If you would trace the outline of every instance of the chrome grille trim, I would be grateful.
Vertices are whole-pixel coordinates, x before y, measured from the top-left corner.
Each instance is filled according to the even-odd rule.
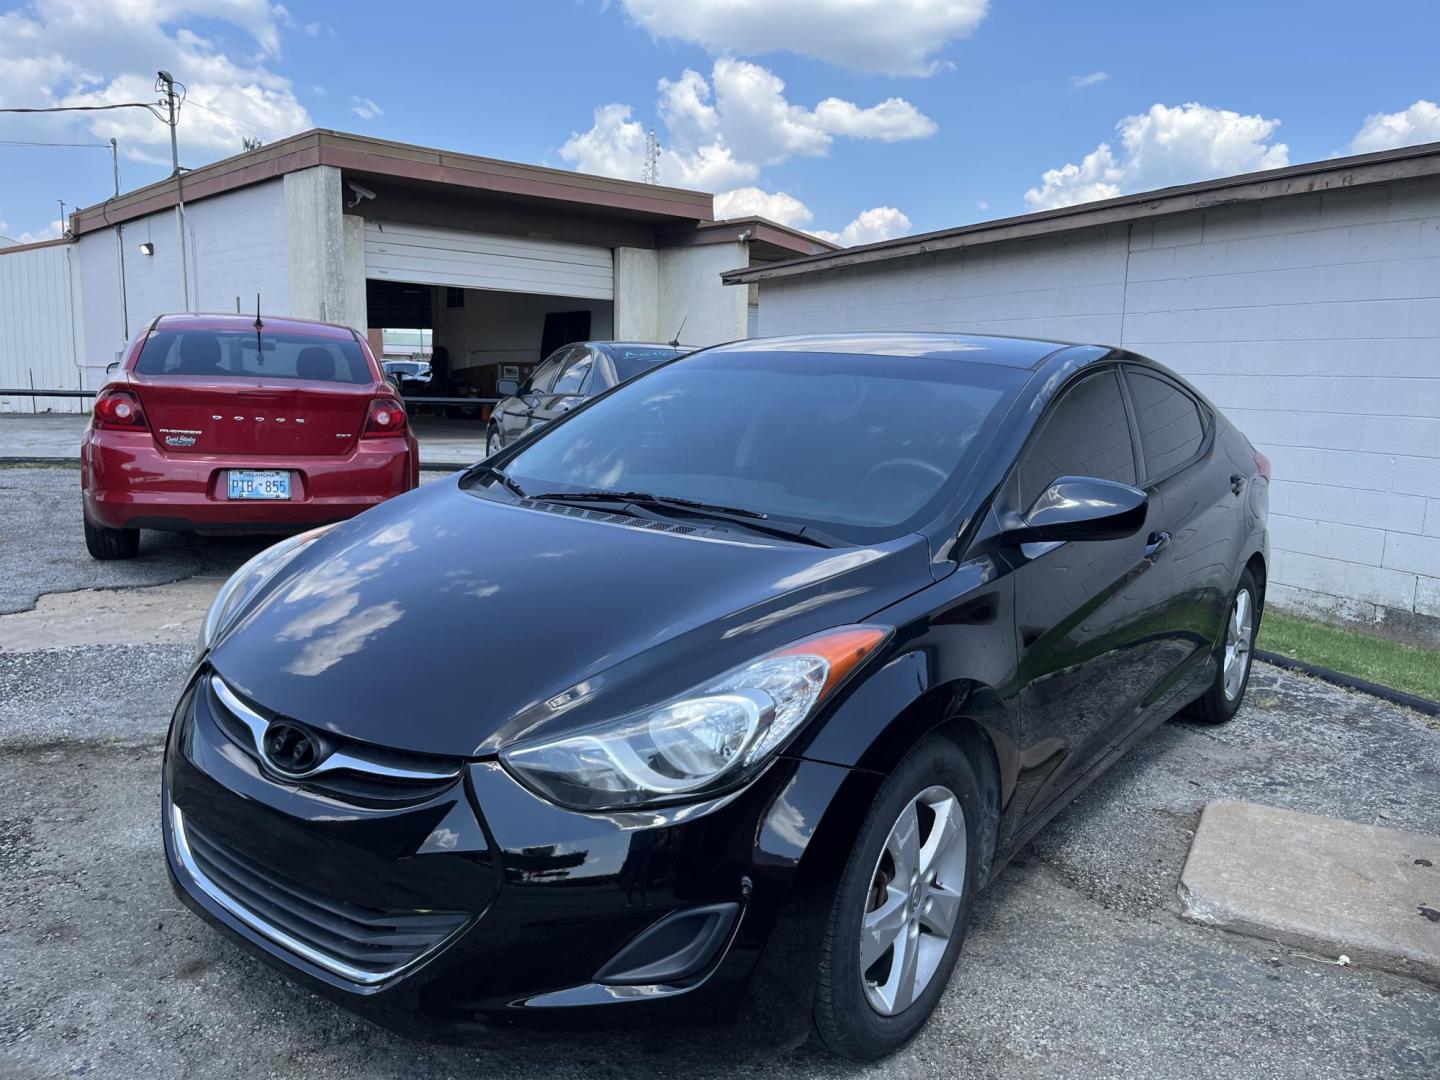
[[[288,779],[304,779],[342,770],[375,776],[386,779],[425,782],[439,782],[456,779],[460,774],[460,767],[443,770],[425,770],[401,768],[366,758],[362,755],[338,750],[330,754],[314,768],[304,772],[290,772],[278,768],[270,762],[264,750],[264,736],[270,722],[241,700],[218,675],[211,674],[210,687],[218,699],[247,729],[251,738],[255,755],[277,774]]]

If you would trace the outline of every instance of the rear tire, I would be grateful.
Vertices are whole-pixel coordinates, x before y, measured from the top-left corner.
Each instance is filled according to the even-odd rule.
[[[880,787],[842,875],[825,935],[817,978],[813,1018],[820,1039],[830,1051],[857,1062],[874,1061],[900,1048],[925,1024],[946,989],[965,935],[978,882],[983,804],[975,772],[961,749],[948,739],[932,735],[914,747]],[[912,837],[913,859],[896,852],[907,834]],[[911,976],[907,987],[901,949],[915,957],[908,966]],[[902,963],[898,979],[894,964]]]
[[[1252,572],[1247,569],[1243,572],[1232,601],[1223,636],[1217,651],[1216,676],[1204,694],[1182,712],[1182,718],[1205,724],[1217,724],[1227,722],[1235,716],[1243,702],[1250,674],[1254,643],[1259,630],[1263,604],[1263,598]]]
[[[84,531],[87,550],[92,557],[98,560],[112,560],[133,558],[137,555],[139,548],[139,529],[129,528],[117,529],[94,525],[87,518],[84,522]]]

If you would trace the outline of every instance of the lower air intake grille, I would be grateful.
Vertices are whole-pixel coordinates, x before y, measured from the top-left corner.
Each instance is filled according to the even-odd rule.
[[[379,983],[395,975],[427,954],[464,926],[470,916],[462,912],[428,911],[386,911],[367,908],[323,894],[267,868],[194,827],[175,806],[171,808],[176,853],[198,887],[233,915],[264,936],[322,968],[361,984]]]

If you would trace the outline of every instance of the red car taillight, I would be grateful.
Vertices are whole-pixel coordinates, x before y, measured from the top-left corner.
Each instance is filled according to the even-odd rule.
[[[98,395],[94,407],[96,426],[103,428],[131,430],[146,430],[148,426],[142,407],[138,399],[133,393],[123,390],[105,390]]]
[[[1270,458],[1259,451],[1254,451],[1254,461],[1260,473],[1267,481],[1271,479],[1272,470]]]
[[[404,409],[400,402],[392,398],[377,398],[371,404],[363,433],[364,437],[396,436],[405,433],[407,421]]]

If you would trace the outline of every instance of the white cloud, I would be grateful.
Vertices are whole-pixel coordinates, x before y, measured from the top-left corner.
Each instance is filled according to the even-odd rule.
[[[755,186],[749,186],[718,194],[715,199],[715,212],[717,219],[723,219],[758,216],[795,228],[805,228],[813,219],[813,213],[803,202],[784,192],[767,192]]]
[[[352,97],[353,108],[352,112],[363,119],[372,120],[382,115],[384,110],[369,97]]]
[[[0,220],[0,247],[9,246],[13,244],[29,244],[59,238],[63,233],[63,223],[58,219],[52,221],[45,227],[35,231],[25,231],[15,235],[9,234],[9,225],[5,222]]]
[[[1379,113],[1368,116],[1349,146],[1352,153],[1365,153],[1398,147],[1440,141],[1440,107],[1435,102],[1420,99],[1406,109],[1393,113]]]
[[[754,182],[762,166],[777,164],[795,156],[824,156],[836,137],[891,141],[926,137],[938,130],[936,124],[905,100],[896,97],[867,108],[832,96],[811,109],[787,101],[784,81],[759,65],[727,58],[715,61],[710,78],[688,68],[678,79],[660,79],[657,111],[667,137],[658,167],[662,183],[714,191]],[[590,130],[573,133],[560,150],[560,156],[581,171],[637,179],[643,171],[647,133],[629,105],[607,104],[596,109]]]
[[[1271,141],[1280,121],[1191,103],[1174,107],[1156,104],[1145,114],[1126,117],[1117,124],[1121,147],[1118,156],[1109,143],[1102,143],[1078,164],[1071,163],[1043,173],[1041,186],[1026,191],[1025,200],[1033,209],[1040,210],[1115,197],[1121,194],[1283,166],[1289,162],[1287,145]]]
[[[78,105],[157,100],[154,71],[164,67],[187,86],[188,102],[182,109],[179,135],[183,162],[198,166],[202,159],[239,152],[242,137],[257,136],[269,141],[314,126],[307,111],[296,99],[290,81],[268,66],[281,52],[281,29],[289,18],[283,7],[265,0],[121,0],[40,0],[0,15],[0,103],[18,105],[55,104]],[[136,109],[87,114],[60,114],[27,123],[27,132],[117,138],[127,157],[169,164],[169,128],[146,112]]]
[[[1109,74],[1104,71],[1095,71],[1087,74],[1070,76],[1070,82],[1073,88],[1083,88],[1094,85],[1109,79]]]
[[[909,234],[912,226],[909,217],[895,207],[875,207],[864,211],[838,233],[819,230],[813,231],[815,235],[844,247],[876,243]]]
[[[786,0],[777,3],[754,0],[621,0],[628,17],[655,37],[686,41],[718,54],[735,53],[752,55],[786,50],[855,70],[895,75],[929,75],[945,66],[933,57],[950,42],[970,36],[987,12],[988,0]]]

